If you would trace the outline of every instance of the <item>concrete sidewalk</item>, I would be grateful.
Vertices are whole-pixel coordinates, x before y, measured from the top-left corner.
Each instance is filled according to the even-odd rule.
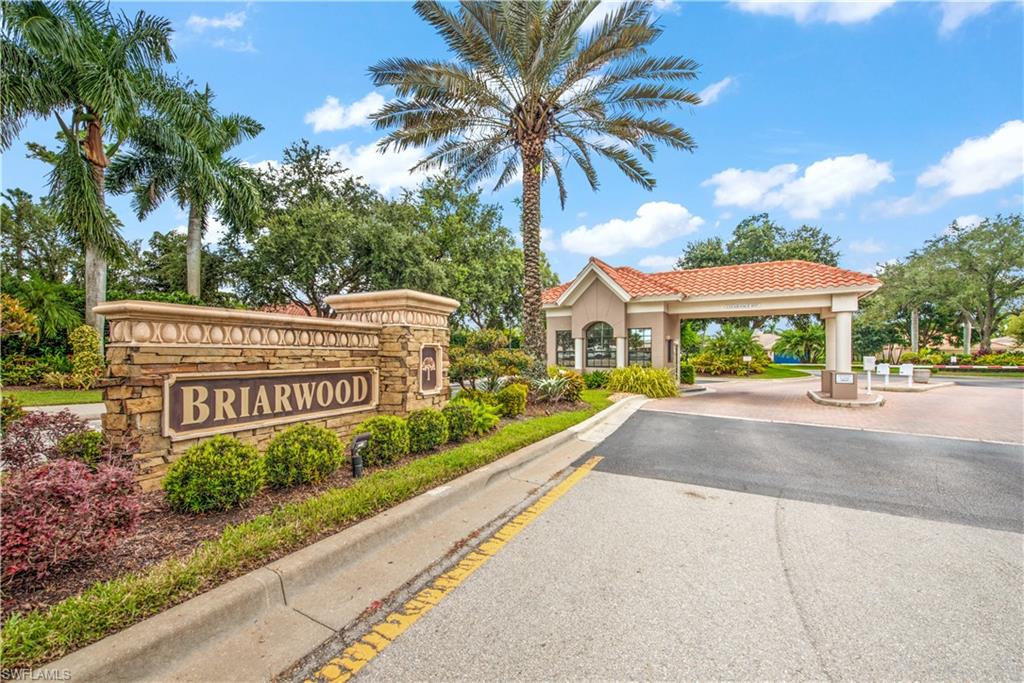
[[[43,667],[52,671],[71,670],[76,681],[108,680],[157,681],[250,681],[271,679],[418,575],[459,548],[481,528],[533,496],[647,401],[641,396],[622,400],[582,423],[445,484],[319,542]]]

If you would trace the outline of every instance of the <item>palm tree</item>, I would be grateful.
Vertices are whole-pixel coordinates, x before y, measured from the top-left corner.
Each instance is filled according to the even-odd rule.
[[[198,105],[207,109],[214,126],[197,125],[183,132],[201,151],[206,158],[207,165],[199,168],[200,173],[177,158],[174,149],[167,148],[160,137],[140,133],[134,149],[113,161],[108,172],[108,185],[114,193],[133,191],[133,205],[140,221],[153,211],[170,193],[181,208],[188,207],[189,212],[186,245],[186,287],[189,295],[201,299],[201,269],[202,237],[212,208],[229,225],[239,230],[246,230],[260,213],[260,196],[253,174],[239,159],[225,156],[228,149],[259,134],[264,128],[252,118],[237,114],[221,116],[212,107],[213,94],[208,85],[204,91],[195,93]]]
[[[204,114],[196,109],[185,91],[161,72],[161,65],[174,60],[169,41],[172,29],[169,21],[140,12],[134,17],[112,13],[106,4],[74,2],[50,3],[34,0],[27,2],[4,2],[0,51],[4,74],[0,87],[0,113],[2,117],[0,149],[8,149],[29,117],[54,117],[59,125],[59,147],[55,152],[35,145],[35,154],[53,165],[49,181],[61,223],[85,247],[85,321],[102,333],[103,321],[92,309],[106,298],[107,261],[125,248],[117,220],[105,203],[105,172],[113,156],[138,133],[145,113],[157,111],[177,125],[144,132],[162,137],[190,166],[203,165],[205,161],[176,130],[195,124]]]
[[[775,353],[795,357],[806,363],[816,363],[824,357],[825,351],[825,333],[823,325],[811,325],[806,327],[788,329],[781,332],[778,339],[773,345],[772,349]]]
[[[631,180],[650,190],[656,182],[638,157],[651,161],[658,141],[677,149],[692,150],[696,145],[688,133],[667,120],[646,114],[673,106],[700,104],[699,96],[672,83],[696,78],[698,65],[690,58],[649,56],[647,50],[660,34],[648,2],[624,2],[585,33],[580,31],[599,3],[595,0],[557,0],[553,2],[463,1],[455,12],[438,2],[419,0],[414,10],[437,30],[455,56],[455,62],[401,58],[384,60],[369,70],[376,86],[392,86],[399,97],[371,116],[378,129],[396,128],[379,142],[381,150],[437,145],[414,168],[424,169],[450,168],[473,183],[497,174],[496,190],[522,174],[522,229],[524,260],[523,322],[526,348],[538,358],[544,357],[545,341],[541,311],[540,192],[543,180],[554,176],[563,208],[566,198],[562,167],[569,162],[578,165],[595,191],[599,183],[593,157],[609,160]]]

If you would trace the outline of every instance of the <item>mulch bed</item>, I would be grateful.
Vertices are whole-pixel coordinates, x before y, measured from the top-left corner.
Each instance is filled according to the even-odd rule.
[[[137,532],[101,557],[84,560],[36,581],[12,581],[2,587],[2,610],[4,618],[13,614],[47,607],[83,591],[96,582],[112,579],[131,572],[138,572],[169,558],[187,556],[204,541],[219,537],[224,528],[270,512],[287,503],[301,501],[329,490],[350,486],[354,480],[349,466],[343,466],[326,480],[316,485],[302,485],[280,490],[265,489],[242,508],[221,512],[192,515],[173,512],[167,506],[161,490],[140,494],[142,508]],[[586,402],[551,404],[530,404],[523,416],[513,419],[503,419],[499,428],[511,422],[563,412],[590,408]],[[455,445],[405,458],[391,467],[398,467],[415,459],[447,450]],[[323,535],[328,536],[340,530],[335,529]]]

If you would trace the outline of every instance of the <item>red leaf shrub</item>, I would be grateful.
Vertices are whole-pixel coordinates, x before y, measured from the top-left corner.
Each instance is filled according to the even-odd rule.
[[[88,425],[66,409],[56,413],[46,413],[39,411],[29,412],[8,427],[0,445],[0,468],[6,471],[28,468],[46,461],[58,458],[57,446],[67,435],[84,432],[89,429]]]
[[[94,473],[85,463],[69,460],[57,460],[37,467],[13,471],[3,476],[0,502],[3,524],[0,528],[0,552],[3,580],[41,578],[62,565],[77,560],[92,559],[135,530],[140,509],[134,477],[130,470],[103,464]]]

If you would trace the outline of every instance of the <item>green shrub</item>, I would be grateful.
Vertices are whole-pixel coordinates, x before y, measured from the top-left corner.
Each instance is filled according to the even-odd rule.
[[[104,366],[104,360],[99,351],[100,347],[99,336],[93,327],[86,325],[81,325],[69,334],[69,342],[72,348],[72,374],[75,382],[81,389],[90,389],[98,379]]]
[[[407,419],[409,435],[409,447],[411,452],[420,453],[431,450],[447,443],[449,439],[449,431],[448,422],[444,414],[439,410],[427,408],[411,412]]]
[[[560,376],[550,376],[543,379],[535,380],[532,387],[536,401],[541,402],[555,403],[562,400],[568,385],[568,378]]]
[[[744,361],[742,356],[712,351],[708,351],[692,357],[690,361],[698,373],[706,375],[718,375],[729,374],[741,376],[762,373],[770,364],[770,359],[763,348],[759,348],[748,354],[752,359],[749,363]]]
[[[602,389],[606,387],[609,379],[609,373],[606,371],[596,370],[584,374],[583,377],[585,385],[587,389]]]
[[[1005,352],[1001,353],[993,353],[975,356],[970,358],[961,357],[957,359],[962,363],[966,363],[982,365],[1024,365],[1024,352]]]
[[[695,369],[693,365],[689,363],[680,363],[680,383],[691,385],[695,383]]]
[[[256,495],[263,485],[265,478],[265,468],[263,459],[255,448],[227,435],[219,435],[190,447],[183,456],[172,464],[162,484],[170,507],[176,511],[196,513],[215,510],[225,510],[239,505]]]
[[[922,365],[931,365],[940,364],[945,361],[946,356],[939,352],[932,352],[925,349],[918,352],[907,352],[900,355],[900,363],[910,363]]]
[[[333,431],[310,424],[300,424],[285,430],[272,439],[265,452],[266,481],[273,487],[284,487],[308,483],[317,483],[325,479],[342,465],[345,459],[343,445],[337,436]]]
[[[533,388],[538,396],[539,400],[550,402],[564,401],[571,402],[579,402],[582,392],[586,387],[584,378],[576,371],[552,366],[547,369],[547,380],[539,380],[534,382]]]
[[[0,359],[0,382],[5,386],[27,386],[39,383],[46,371],[46,367],[39,359],[19,353],[9,353],[5,351]]]
[[[506,417],[514,417],[522,414],[525,412],[528,393],[528,389],[524,384],[518,383],[513,383],[504,387],[494,395],[501,414]]]
[[[364,465],[368,467],[391,464],[409,453],[410,449],[409,429],[406,420],[396,416],[382,415],[367,419],[357,427],[356,433],[369,432],[369,441],[363,452]]]
[[[630,366],[615,369],[610,372],[608,387],[611,391],[643,394],[651,398],[660,398],[676,396],[678,391],[675,379],[668,369],[637,366]]]
[[[448,404],[463,405],[469,408],[471,412],[471,423],[469,435],[482,435],[495,427],[500,420],[499,407],[488,400],[494,395],[473,396],[460,393]]]
[[[0,434],[5,434],[12,423],[24,417],[26,413],[22,406],[22,403],[16,398],[9,396],[3,396],[0,400]]]
[[[67,434],[57,445],[57,452],[60,458],[79,461],[85,464],[95,471],[103,455],[103,439],[102,432],[89,430]]]
[[[445,416],[448,428],[450,442],[460,442],[464,440],[472,434],[474,415],[472,410],[465,402],[451,401],[442,409],[442,414]]]

